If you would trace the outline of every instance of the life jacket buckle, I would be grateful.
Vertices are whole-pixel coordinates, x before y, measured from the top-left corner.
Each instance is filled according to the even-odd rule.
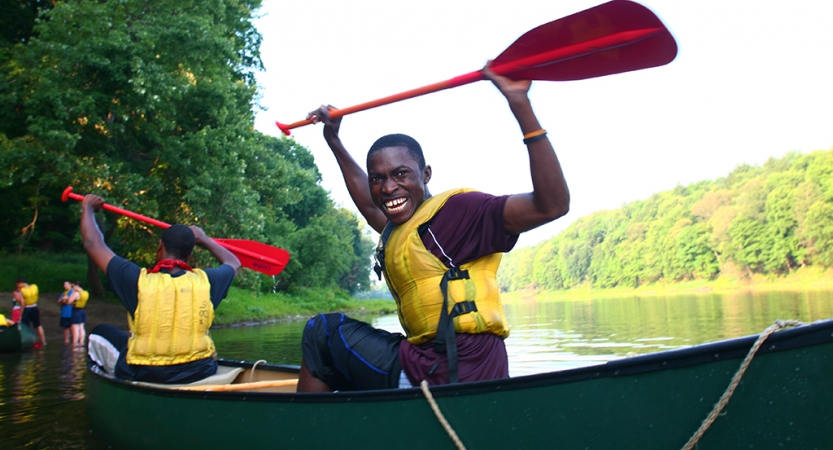
[[[466,314],[477,311],[477,307],[475,301],[465,301],[456,303],[452,309],[450,315],[451,319],[460,315]]]
[[[457,267],[450,267],[446,273],[448,280],[452,280],[469,279],[469,274],[467,270],[462,270]]]

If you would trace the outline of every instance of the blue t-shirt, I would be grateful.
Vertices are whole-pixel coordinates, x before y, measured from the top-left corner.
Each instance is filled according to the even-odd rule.
[[[63,318],[71,318],[72,316],[72,312],[73,308],[72,304],[61,304],[60,317]],[[74,291],[75,290],[69,290],[66,295],[67,298],[69,298],[73,295]]]

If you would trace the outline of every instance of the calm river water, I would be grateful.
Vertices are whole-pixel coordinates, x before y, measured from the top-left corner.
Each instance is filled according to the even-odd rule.
[[[513,331],[507,340],[511,377],[558,370],[605,362],[614,358],[678,348],[735,337],[759,333],[778,319],[796,319],[807,322],[833,317],[833,291],[809,291],[805,292],[787,292],[680,295],[671,297],[638,297],[623,299],[560,300],[537,297],[506,302],[505,310]],[[91,434],[84,403],[84,351],[52,344],[43,349],[0,357],[0,447],[5,448],[109,448]],[[212,330],[219,354],[224,358],[250,360],[266,359],[269,363],[300,364],[300,339],[304,321],[251,327],[237,327]],[[400,330],[396,315],[368,318],[375,326],[394,331]],[[139,409],[136,414],[153,413]]]

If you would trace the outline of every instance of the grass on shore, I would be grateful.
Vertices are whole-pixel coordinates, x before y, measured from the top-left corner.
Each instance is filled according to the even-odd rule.
[[[59,254],[41,253],[33,255],[19,255],[0,253],[0,265],[3,269],[0,273],[0,291],[14,291],[16,278],[23,276],[30,283],[37,284],[41,292],[58,292],[63,291],[63,282],[68,281],[85,281],[87,273],[87,254]]]
[[[264,322],[302,318],[325,312],[344,312],[352,315],[375,314],[387,314],[396,312],[396,304],[393,300],[381,299],[360,300],[352,298],[344,292],[331,289],[305,289],[291,294],[282,292],[274,293],[259,293],[232,287],[228,295],[215,312],[214,325],[224,325],[239,323]]]
[[[215,312],[215,324],[220,326],[236,323],[253,323],[274,321],[306,317],[319,313],[330,312],[343,312],[355,315],[392,313],[396,311],[395,301],[384,299],[372,299],[362,300],[351,298],[346,292],[332,288],[303,289],[290,293],[260,293],[232,287],[227,297]],[[6,270],[0,271],[0,291],[13,291],[15,281],[18,276],[24,276],[29,283],[38,284],[40,292],[61,292],[64,280],[86,280],[87,268],[87,255],[38,253],[29,255],[0,254],[0,266]],[[113,293],[108,291],[106,301],[121,305]]]
[[[683,294],[721,293],[747,291],[788,291],[829,290],[833,289],[833,268],[806,267],[798,269],[784,276],[755,274],[751,278],[745,279],[734,277],[721,277],[715,280],[698,280],[674,283],[666,283],[662,282],[645,285],[635,288],[618,287],[614,288],[593,288],[587,284],[573,289],[560,291],[541,291],[533,289],[503,293],[501,297],[503,301],[523,300],[533,296],[540,296],[548,298],[571,299],[606,298],[624,298],[638,296],[665,296]]]

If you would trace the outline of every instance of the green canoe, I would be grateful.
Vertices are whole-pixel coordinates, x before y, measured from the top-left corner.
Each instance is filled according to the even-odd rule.
[[[468,449],[680,449],[700,426],[726,389],[758,336],[751,336],[612,361],[600,365],[502,380],[433,387],[431,393],[451,428]],[[420,388],[323,394],[299,394],[292,392],[207,392],[175,390],[113,380],[88,371],[87,408],[96,438],[119,448],[149,449],[184,448],[375,449],[379,448],[446,449],[456,448]],[[760,348],[727,405],[700,440],[697,449],[757,448],[824,449],[833,447],[833,319],[776,332]],[[297,367],[258,366],[256,379],[297,377]],[[244,362],[224,361],[223,366],[250,366]],[[249,381],[248,370],[238,376],[238,381]]]
[[[29,327],[18,322],[12,326],[0,331],[0,353],[11,353],[26,349],[32,348],[38,340],[37,335]]]

